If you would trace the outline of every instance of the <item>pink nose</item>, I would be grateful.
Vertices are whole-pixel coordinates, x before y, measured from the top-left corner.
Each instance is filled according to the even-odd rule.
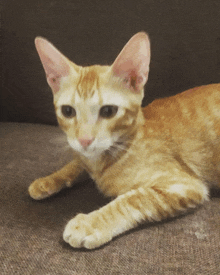
[[[93,142],[94,138],[90,139],[79,139],[80,144],[85,148],[86,148]]]

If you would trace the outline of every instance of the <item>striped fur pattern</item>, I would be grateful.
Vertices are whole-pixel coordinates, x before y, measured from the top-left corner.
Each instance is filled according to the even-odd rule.
[[[96,183],[98,188],[107,196],[114,198],[109,204],[89,214],[79,214],[68,222],[65,228],[63,235],[64,240],[74,247],[96,248],[110,241],[114,237],[134,227],[143,222],[153,222],[176,216],[208,200],[210,186],[220,187],[220,84],[213,84],[192,89],[172,97],[156,100],[144,108],[140,108],[143,97],[143,89],[148,77],[150,57],[150,46],[148,36],[144,33],[138,33],[128,42],[115,61],[112,66],[102,66],[80,67],[71,62],[64,56],[51,44],[42,38],[36,38],[36,46],[47,76],[47,80],[54,94],[54,101],[58,122],[66,134],[70,145],[74,152],[74,158],[72,162],[53,174],[36,180],[29,187],[30,196],[37,200],[45,198],[58,192],[63,188],[72,186],[74,180],[83,170],[87,170]],[[107,117],[103,117],[101,110],[103,106],[116,106],[118,111]],[[69,106],[64,113],[63,106]]]

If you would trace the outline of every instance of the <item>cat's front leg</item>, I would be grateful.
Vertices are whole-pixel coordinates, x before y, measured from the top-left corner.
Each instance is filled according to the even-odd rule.
[[[28,191],[31,197],[36,200],[40,200],[48,197],[54,194],[59,192],[62,188],[69,187],[73,184],[72,183],[76,178],[83,170],[78,160],[73,160],[73,161],[64,166],[63,168],[50,175],[43,178],[40,178],[36,180],[29,186]]]
[[[64,240],[72,246],[77,248],[82,247],[89,249],[96,248],[108,242],[114,237],[124,232],[137,226],[140,222],[147,221],[159,221],[166,218],[175,216],[201,203],[208,198],[208,190],[204,184],[193,177],[187,176],[183,178],[171,175],[170,177],[166,177],[157,181],[151,186],[144,186],[121,195],[111,202],[98,210],[86,215],[80,214],[68,222],[63,235]]]
[[[112,238],[130,229],[135,227],[141,220],[144,220],[144,216],[141,212],[130,206],[129,199],[132,199],[132,197],[138,195],[138,190],[134,190],[127,193],[118,197],[113,201],[98,210],[92,212],[88,214],[79,214],[68,222],[65,228],[63,235],[64,240],[68,243],[75,248],[79,248],[84,247],[88,249],[93,249],[99,247],[104,244],[112,240]]]

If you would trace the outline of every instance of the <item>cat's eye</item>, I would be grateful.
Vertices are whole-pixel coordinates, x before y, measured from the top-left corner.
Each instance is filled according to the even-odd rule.
[[[112,105],[107,105],[103,106],[100,110],[100,116],[103,118],[110,118],[114,116],[117,112],[118,110],[118,106]]]
[[[71,118],[75,116],[76,116],[76,110],[72,107],[68,105],[63,105],[61,108],[62,114],[67,118]]]

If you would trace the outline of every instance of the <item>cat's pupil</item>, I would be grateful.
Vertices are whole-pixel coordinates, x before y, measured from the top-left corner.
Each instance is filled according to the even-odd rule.
[[[68,105],[63,105],[61,109],[62,110],[62,114],[66,117],[68,118],[72,118],[72,117],[76,116],[76,112],[74,108]]]
[[[104,118],[110,118],[114,116],[117,112],[118,111],[118,107],[113,105],[105,105],[107,106],[103,106],[100,110],[100,116]]]

